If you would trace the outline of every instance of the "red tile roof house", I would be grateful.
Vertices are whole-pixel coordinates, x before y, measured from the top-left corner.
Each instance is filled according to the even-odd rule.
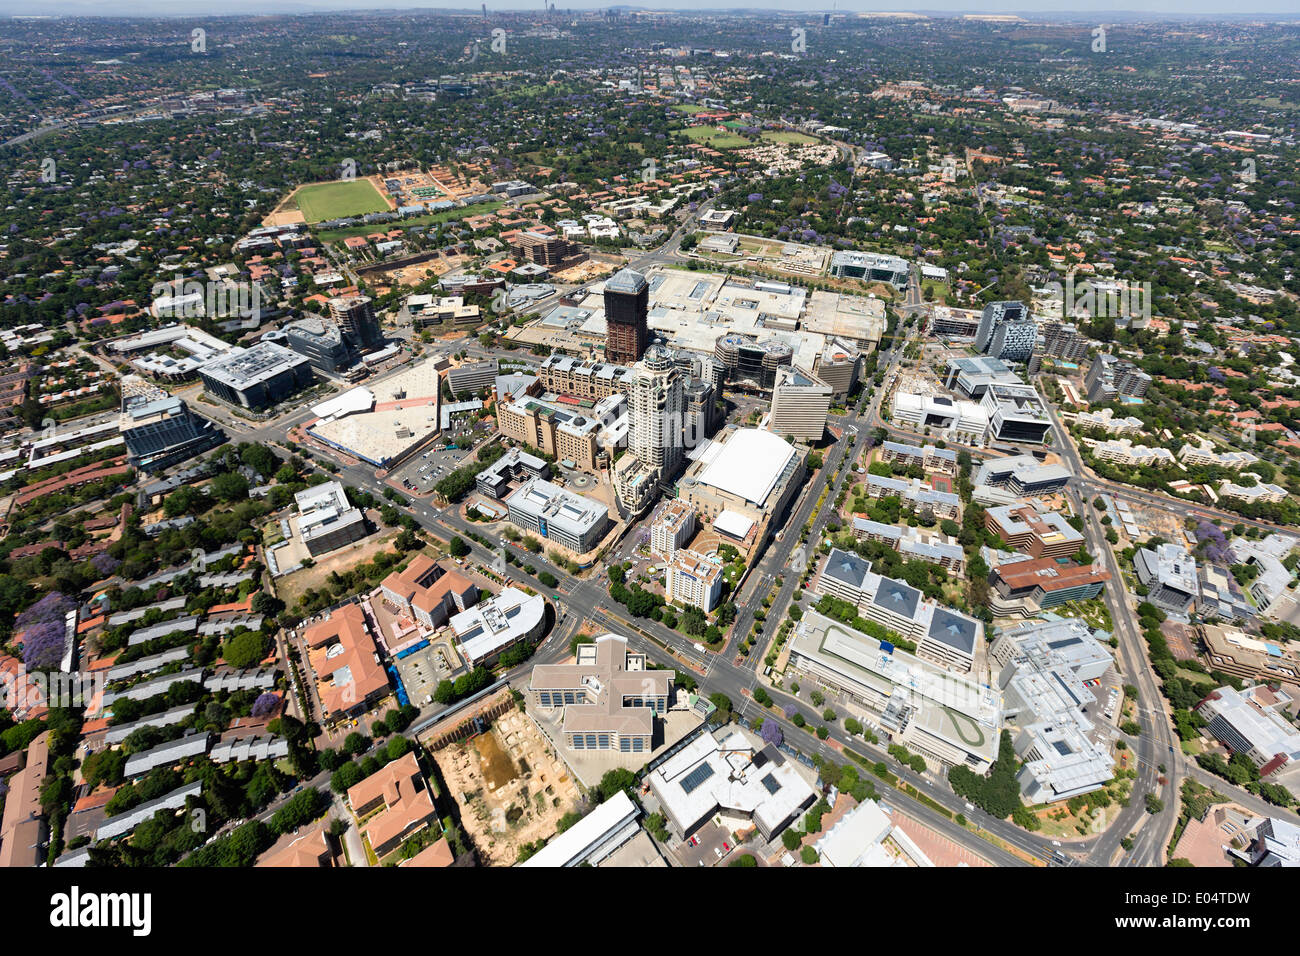
[[[384,600],[403,612],[410,614],[427,628],[436,628],[447,622],[453,612],[463,611],[475,604],[478,594],[476,585],[459,571],[446,569],[425,554],[418,554],[404,570],[391,573],[379,586]]]
[[[443,837],[400,865],[404,867],[425,868],[440,868],[453,866],[455,859],[446,836]]]
[[[333,868],[335,858],[326,830],[327,823],[322,823],[299,835],[286,834],[256,862],[255,867]]]
[[[333,611],[327,619],[308,628],[303,634],[303,641],[307,645],[309,662],[316,679],[323,720],[327,723],[362,710],[389,693],[388,676],[381,664],[377,663],[377,646],[366,625],[362,608],[355,603]]]
[[[414,753],[408,753],[352,787],[347,792],[348,802],[377,857],[382,857],[397,849],[408,839],[424,829],[437,819],[437,812],[427,785]],[[362,826],[359,821],[371,816]]]
[[[44,860],[45,854],[41,846],[47,835],[47,826],[40,800],[40,790],[48,771],[49,757],[49,734],[47,730],[34,738],[28,748],[26,766],[9,780],[3,815],[0,819],[0,868],[37,866]]]

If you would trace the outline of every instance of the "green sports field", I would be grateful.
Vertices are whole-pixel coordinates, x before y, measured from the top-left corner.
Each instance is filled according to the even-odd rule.
[[[300,189],[294,198],[308,223],[361,215],[374,212],[387,212],[390,208],[370,181],[362,179],[306,186]]]
[[[805,145],[820,142],[816,137],[792,131],[769,131],[761,132],[761,138],[771,142],[795,145]]]
[[[719,132],[717,128],[710,126],[694,126],[678,131],[678,133],[693,142],[706,145],[719,150],[726,150],[740,148],[755,145],[743,137],[730,133]]]

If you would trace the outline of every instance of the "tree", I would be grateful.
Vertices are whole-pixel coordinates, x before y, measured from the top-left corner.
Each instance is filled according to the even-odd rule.
[[[284,602],[265,591],[259,591],[252,597],[250,608],[254,613],[266,616],[275,616],[285,609]]]
[[[725,723],[730,722],[730,718],[733,707],[730,698],[726,695],[719,692],[710,695],[709,699],[716,709],[716,712],[713,719]]]
[[[559,582],[557,577],[548,571],[543,570],[538,575],[538,580],[545,586],[552,589],[556,587]]]
[[[240,458],[242,463],[252,469],[264,478],[268,478],[274,474],[279,466],[278,458],[266,445],[249,443],[240,449]]]
[[[470,553],[470,548],[464,540],[459,536],[453,536],[449,542],[449,551],[452,556],[458,558],[464,557]]]
[[[618,768],[606,772],[596,787],[596,791],[602,803],[615,796],[618,792],[631,789],[635,784],[635,776],[632,771],[624,768]]]
[[[354,762],[350,762],[339,767],[331,776],[331,788],[334,792],[342,794],[364,778],[361,768]]]
[[[283,834],[292,831],[318,818],[329,807],[329,800],[319,791],[314,788],[306,788],[293,796],[273,815],[269,825],[272,831],[277,834]]]
[[[229,666],[238,669],[246,669],[254,666],[266,657],[269,647],[269,640],[262,632],[246,630],[226,640],[222,648],[222,657]]]
[[[211,494],[220,501],[228,503],[247,499],[249,488],[247,480],[237,472],[224,472],[215,476],[210,483]]]

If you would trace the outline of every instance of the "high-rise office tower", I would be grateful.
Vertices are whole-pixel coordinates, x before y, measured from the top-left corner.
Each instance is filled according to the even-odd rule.
[[[153,473],[187,460],[223,444],[227,437],[214,423],[190,410],[185,401],[143,381],[139,376],[129,375],[122,379],[122,412],[120,420],[120,432],[128,451],[128,463],[142,471]]]
[[[1099,353],[1094,359],[1085,376],[1084,382],[1089,402],[1113,401],[1120,397],[1140,398],[1144,396],[1152,380],[1150,375],[1138,368],[1132,363],[1107,353]]]
[[[331,310],[345,339],[357,350],[367,351],[379,346],[383,341],[378,318],[375,313],[372,300],[366,296],[350,296],[330,299]]]
[[[1042,326],[1043,340],[1042,354],[1068,361],[1077,362],[1086,357],[1089,346],[1089,339],[1080,333],[1075,325],[1049,321]]]
[[[784,367],[777,370],[772,399],[768,427],[773,433],[802,442],[814,442],[822,439],[834,391],[831,386],[795,368]]]
[[[647,319],[648,307],[648,283],[644,275],[626,267],[605,282],[604,297],[607,330],[606,361],[623,364],[631,364],[640,360],[649,342]]]

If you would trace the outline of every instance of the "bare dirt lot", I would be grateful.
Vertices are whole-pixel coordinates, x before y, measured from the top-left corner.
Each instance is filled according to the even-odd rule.
[[[278,580],[275,585],[278,595],[288,607],[293,607],[301,595],[309,589],[318,589],[325,584],[331,572],[349,570],[358,564],[368,562],[379,552],[390,549],[391,543],[399,534],[396,530],[388,530],[370,536],[321,558],[310,568],[303,569]]]
[[[560,817],[579,806],[580,792],[568,771],[527,715],[513,708],[497,719],[486,733],[449,745],[433,754],[450,791],[459,803],[462,827],[478,851],[481,862],[489,866],[514,865],[521,846],[555,835]]]

